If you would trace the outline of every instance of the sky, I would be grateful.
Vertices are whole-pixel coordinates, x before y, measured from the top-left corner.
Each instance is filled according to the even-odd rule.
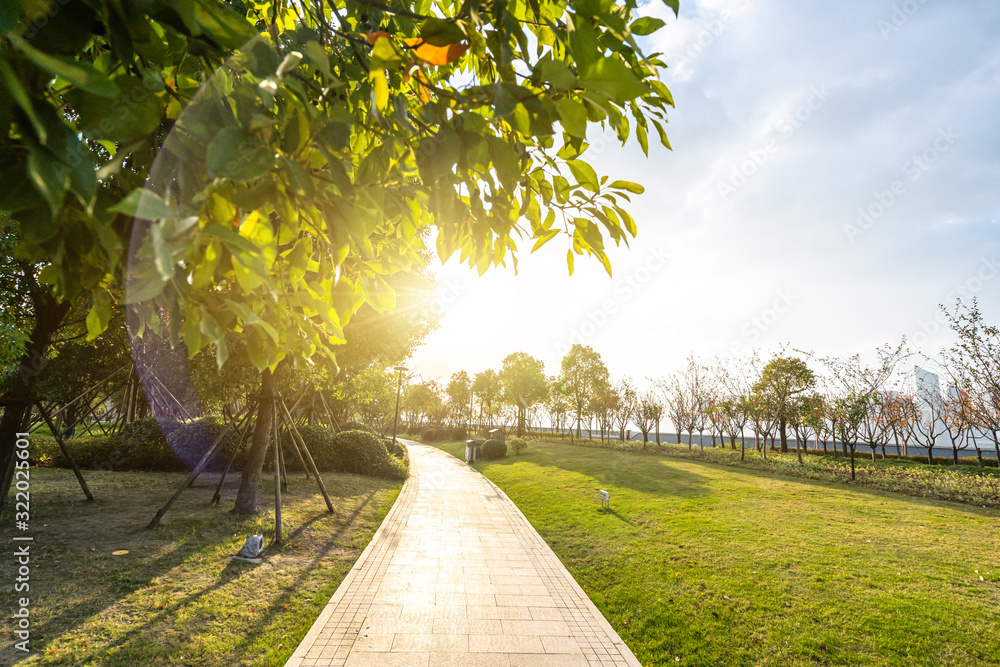
[[[669,63],[661,75],[676,100],[667,128],[673,151],[651,145],[648,159],[632,139],[623,148],[610,132],[594,131],[587,155],[602,175],[640,182],[647,190],[630,207],[640,233],[631,243],[610,253],[615,274],[610,279],[597,261],[579,257],[571,278],[564,262],[568,242],[558,238],[535,254],[521,253],[518,274],[499,268],[482,277],[455,261],[433,267],[440,285],[432,307],[442,313],[441,325],[414,354],[409,365],[420,377],[447,379],[453,372],[498,369],[506,355],[519,350],[540,358],[551,375],[572,343],[588,344],[601,354],[614,379],[629,376],[640,383],[678,370],[690,354],[703,360],[777,349],[783,343],[824,356],[864,355],[905,335],[914,351],[932,354],[951,341],[938,305],[976,297],[988,321],[1000,324],[1000,3],[953,0],[845,0],[835,3],[806,3],[787,0],[682,0],[679,19],[659,0],[651,0],[638,13],[664,19],[667,25],[642,43]]]

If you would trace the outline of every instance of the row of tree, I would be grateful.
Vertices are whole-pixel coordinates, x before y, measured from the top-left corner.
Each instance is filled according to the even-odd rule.
[[[659,443],[661,423],[670,422],[679,442],[685,433],[690,448],[695,433],[702,448],[707,436],[713,445],[743,446],[749,437],[764,456],[772,445],[787,453],[791,436],[800,460],[809,443],[822,452],[841,450],[853,459],[858,445],[868,447],[873,460],[890,445],[903,454],[924,453],[933,462],[935,447],[947,447],[956,464],[961,451],[974,448],[979,464],[983,465],[983,451],[991,449],[1000,461],[1000,336],[996,327],[986,324],[976,302],[967,305],[959,301],[952,311],[944,311],[959,342],[935,359],[921,359],[919,363],[938,367],[947,389],[942,392],[936,375],[917,368],[904,342],[876,350],[874,363],[865,363],[860,356],[819,358],[811,353],[780,351],[765,359],[756,353],[744,359],[702,363],[691,357],[680,371],[648,381],[644,389],[627,377],[613,382],[600,354],[588,346],[575,344],[561,362],[559,374],[546,376],[542,362],[522,352],[508,355],[499,371],[488,369],[471,376],[464,370],[453,374],[445,388],[435,381],[409,382],[402,407],[408,422],[516,428],[518,434],[547,425],[551,429],[624,440],[633,425],[647,443],[653,436]]]

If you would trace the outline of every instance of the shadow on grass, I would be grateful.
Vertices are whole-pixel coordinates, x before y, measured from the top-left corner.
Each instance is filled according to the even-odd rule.
[[[645,466],[645,460],[630,453],[595,447],[581,447],[551,443],[533,443],[533,449],[526,450],[519,456],[474,464],[482,471],[490,466],[514,466],[521,463],[556,467],[575,474],[584,475],[592,479],[596,489],[603,487],[611,487],[627,489],[641,493],[652,493],[683,498],[711,493],[708,479],[690,470],[671,468],[664,470]],[[551,445],[567,447],[566,454],[554,451],[547,446]],[[577,455],[587,451],[587,456]]]
[[[341,547],[338,540],[354,523],[377,494],[372,490],[349,515],[344,518],[335,533],[326,538],[327,545],[323,550],[316,552],[311,561],[271,604],[255,620],[253,624],[247,627],[242,640],[231,649],[234,656],[245,656],[244,652],[260,638],[270,632],[273,619],[289,603],[303,581],[335,550]],[[133,665],[128,648],[130,644],[144,641],[144,634],[174,616],[185,607],[189,607],[205,596],[224,587],[254,566],[246,563],[231,560],[220,572],[217,582],[195,593],[177,600],[139,626],[134,628],[103,648],[94,658],[104,658],[100,664],[109,665]],[[301,534],[305,529],[322,518],[330,518],[329,512],[323,510],[310,518],[304,523],[286,536],[286,542]],[[288,647],[290,656],[298,642],[296,641]],[[107,656],[109,651],[123,654]],[[265,558],[265,563],[273,556],[273,552]]]
[[[849,490],[853,493],[874,497],[889,498],[912,498],[914,502],[946,503],[950,509],[980,516],[996,516],[996,508],[986,508],[956,500],[909,494],[903,492],[877,488],[844,480],[837,481],[809,476],[809,469],[804,470],[802,475],[703,459],[699,457],[697,447],[691,454],[674,455],[669,452],[657,451],[651,447],[646,451],[627,452],[604,447],[563,443],[546,442],[536,447],[536,451],[544,451],[548,446],[570,448],[574,451],[590,451],[592,456],[612,456],[613,466],[618,465],[632,477],[637,475],[650,485],[625,485],[610,481],[609,483],[646,493],[651,492],[672,495],[691,495],[668,486],[676,484],[675,478],[680,471],[676,466],[667,464],[685,463],[726,472],[726,474],[743,477],[779,479],[792,483],[838,491]],[[591,469],[596,463],[582,468],[579,457],[574,456],[572,464],[560,465],[554,452],[548,451],[548,461],[535,461],[541,465],[550,465],[575,471],[581,470],[600,479],[600,473]],[[649,473],[639,471],[651,459],[658,460],[665,465]],[[919,466],[923,464],[906,462],[906,467]],[[622,458],[634,460],[625,467]],[[605,474],[605,479],[614,478],[613,474]]]

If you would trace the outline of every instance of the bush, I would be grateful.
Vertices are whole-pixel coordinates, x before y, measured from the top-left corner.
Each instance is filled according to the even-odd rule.
[[[480,458],[488,460],[492,460],[504,458],[507,453],[507,445],[500,440],[492,439],[485,442],[482,447]]]
[[[304,425],[297,428],[318,470],[322,472],[339,471],[343,469],[341,458],[334,441],[335,433],[326,427],[315,425]],[[292,434],[286,431],[282,436],[284,445],[286,470],[300,472],[302,471],[302,465],[298,456],[294,452],[295,448],[292,442]],[[305,452],[301,453],[305,458]]]
[[[349,421],[340,425],[338,432],[352,431],[353,430],[374,433],[372,429],[358,422],[354,421]]]
[[[514,450],[515,455],[519,455],[521,451],[528,447],[528,442],[523,438],[518,437],[514,437],[509,440],[510,447]]]
[[[453,441],[463,441],[467,439],[467,428],[459,426],[457,427],[452,427],[450,430],[450,439]]]
[[[207,417],[188,423],[184,423],[167,436],[176,459],[180,460],[183,466],[180,470],[192,470],[220,435],[225,434],[219,447],[206,464],[205,472],[219,472],[223,471],[239,440],[239,435],[231,428],[227,428],[223,422],[215,417]],[[233,463],[237,469],[242,468],[242,461]],[[137,461],[138,469],[146,469]]]
[[[390,456],[386,447],[380,440],[370,433],[363,431],[341,431],[333,436],[333,443],[339,457],[342,471],[368,475],[378,476],[385,472],[387,465],[387,460]]]

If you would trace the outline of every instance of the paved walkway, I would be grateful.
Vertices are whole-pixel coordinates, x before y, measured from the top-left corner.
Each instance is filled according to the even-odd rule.
[[[487,479],[461,461],[433,447],[408,442],[412,474],[377,532],[285,667],[325,666],[526,667],[587,667],[608,665],[642,667],[627,647],[514,504]]]

